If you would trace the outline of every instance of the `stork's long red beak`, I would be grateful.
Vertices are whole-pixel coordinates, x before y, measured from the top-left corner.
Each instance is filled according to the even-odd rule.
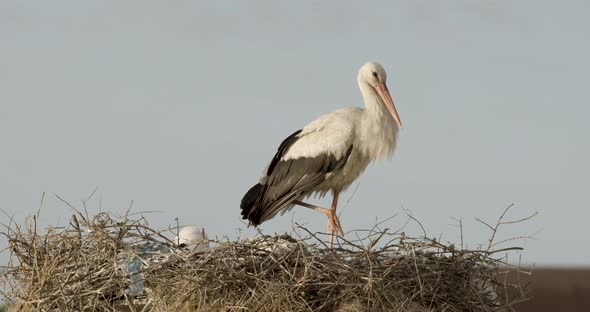
[[[398,128],[402,128],[402,123],[395,106],[389,91],[385,83],[383,82],[378,84],[376,89],[382,101],[385,105],[388,110],[391,114],[398,127]]]

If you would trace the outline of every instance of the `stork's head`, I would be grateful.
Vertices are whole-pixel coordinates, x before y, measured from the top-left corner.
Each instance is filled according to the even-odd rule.
[[[383,67],[379,63],[373,62],[368,62],[361,67],[358,73],[357,78],[358,82],[362,90],[362,85],[368,85],[380,100],[382,105],[384,105],[391,114],[399,129],[402,128],[402,123],[390,94],[390,93],[386,84],[387,75]]]

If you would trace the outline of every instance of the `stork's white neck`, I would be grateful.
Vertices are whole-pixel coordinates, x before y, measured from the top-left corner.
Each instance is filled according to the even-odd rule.
[[[359,86],[364,100],[365,106],[358,130],[360,140],[357,143],[363,152],[367,154],[371,160],[378,160],[386,158],[391,158],[394,150],[396,146],[398,129],[397,125],[373,87],[367,83],[359,81]]]
[[[382,102],[375,89],[366,82],[359,82],[359,87],[361,91],[365,105],[366,111],[368,113],[375,116],[384,114],[386,111],[385,107]]]

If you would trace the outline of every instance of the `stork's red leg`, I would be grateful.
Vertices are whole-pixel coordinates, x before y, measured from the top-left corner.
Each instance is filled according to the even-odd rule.
[[[325,208],[321,207],[311,204],[303,202],[298,200],[295,200],[291,203],[298,205],[308,208],[318,211],[322,212],[322,213],[326,214],[330,213],[330,209]]]
[[[343,235],[343,231],[338,217],[336,214],[336,210],[340,191],[334,190],[332,205],[331,209],[328,209],[314,205],[310,204],[297,200],[293,201],[293,203],[298,205],[312,209],[324,213],[328,218],[328,239],[329,247],[331,248],[333,247],[334,231]]]
[[[328,239],[329,247],[332,248],[333,244],[333,233],[336,226],[335,226],[333,222],[334,218],[332,217],[333,211],[332,209],[328,209],[314,205],[303,202],[298,200],[294,200],[293,203],[298,205],[318,211],[324,213],[328,218]]]
[[[334,190],[333,193],[333,198],[331,210],[331,215],[335,229],[340,235],[344,235],[339,219],[336,212],[338,201],[340,191],[338,190]]]

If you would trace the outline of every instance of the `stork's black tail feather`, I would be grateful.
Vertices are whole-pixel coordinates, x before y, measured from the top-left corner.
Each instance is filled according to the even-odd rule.
[[[257,200],[261,195],[265,187],[259,183],[249,189],[242,199],[240,204],[242,219],[248,219],[250,222],[250,224],[256,226],[260,224],[261,220],[260,221],[261,215],[258,213],[251,213],[255,205]]]

